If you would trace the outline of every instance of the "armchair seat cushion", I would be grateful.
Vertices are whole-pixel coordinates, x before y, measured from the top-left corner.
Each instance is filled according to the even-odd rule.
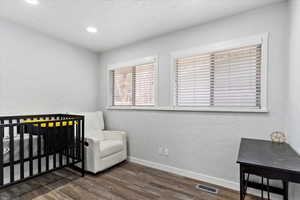
[[[85,131],[85,138],[88,140],[92,140],[97,141],[95,140],[101,141],[105,140],[105,136],[103,132],[104,131],[98,130],[94,130],[88,129],[90,130]]]
[[[122,141],[114,140],[104,140],[99,143],[100,148],[100,157],[103,158],[108,156],[119,152],[123,150],[124,148],[123,142]]]

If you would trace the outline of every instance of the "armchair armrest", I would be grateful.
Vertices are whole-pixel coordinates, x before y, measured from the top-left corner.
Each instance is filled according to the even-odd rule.
[[[126,140],[127,135],[126,132],[122,131],[115,131],[105,130],[103,131],[104,137],[105,139],[114,140],[122,140],[124,143]]]
[[[103,137],[95,135],[91,136],[86,136],[84,142],[85,142],[85,146],[87,147],[91,147],[98,146],[99,148],[100,141],[103,140]]]
[[[96,134],[94,135],[86,136],[84,140],[84,144],[86,156],[87,162],[88,162],[93,165],[95,165],[95,163],[94,163],[100,155],[100,142],[103,141],[103,136],[99,135],[101,134],[97,135]]]

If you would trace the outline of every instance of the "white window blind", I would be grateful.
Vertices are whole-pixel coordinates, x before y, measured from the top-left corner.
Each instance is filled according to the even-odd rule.
[[[154,105],[154,67],[153,62],[149,64],[142,65],[135,67],[135,74],[134,72],[135,78],[135,91],[134,89],[135,95],[135,105],[141,106]]]
[[[154,104],[155,77],[155,65],[154,61],[149,63],[141,64],[128,67],[123,67],[112,70],[111,71],[113,85],[112,90],[112,106],[153,106]]]
[[[262,89],[261,84],[263,77],[261,73],[262,53],[262,44],[254,44],[241,47],[189,56],[176,58],[175,102],[176,106],[209,107],[232,108],[246,108],[261,109],[261,93]]]

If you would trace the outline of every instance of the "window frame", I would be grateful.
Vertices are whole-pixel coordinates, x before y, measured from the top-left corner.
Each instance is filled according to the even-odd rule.
[[[268,80],[268,69],[267,71],[268,63],[269,33],[266,33],[258,35],[228,41],[215,43],[209,45],[198,47],[190,49],[176,51],[171,53],[171,65],[170,88],[170,104],[173,110],[199,111],[205,111],[228,112],[268,112],[268,90],[267,86]],[[255,44],[261,44],[262,46],[261,74],[261,108],[254,108],[232,107],[217,107],[209,106],[205,107],[195,106],[181,106],[176,104],[176,59],[181,57],[185,57],[192,56],[196,54],[203,54],[216,51],[220,51],[232,49]]]
[[[110,109],[152,109],[157,108],[158,104],[158,88],[159,90],[158,83],[158,56],[147,56],[149,57],[145,57],[133,60],[123,62],[110,65],[108,65],[107,70],[107,80],[108,78],[107,85],[107,108]],[[154,105],[137,105],[139,106],[133,105],[113,105],[113,97],[114,87],[112,75],[112,71],[119,68],[126,67],[133,67],[139,65],[148,64],[153,62],[154,68]]]

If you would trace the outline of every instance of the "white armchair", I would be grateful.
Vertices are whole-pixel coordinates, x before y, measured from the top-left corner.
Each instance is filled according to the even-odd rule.
[[[94,173],[96,173],[104,170],[127,159],[127,137],[125,132],[121,131],[114,131],[104,130],[103,114],[100,110],[96,112],[90,112],[82,113],[85,117],[85,170]]]

